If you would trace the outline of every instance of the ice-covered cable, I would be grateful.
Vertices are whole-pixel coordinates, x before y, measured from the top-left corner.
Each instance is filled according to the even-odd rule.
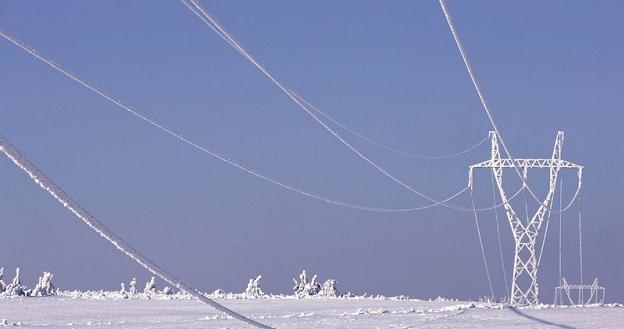
[[[431,160],[438,160],[449,159],[459,157],[472,151],[479,147],[490,138],[486,137],[474,145],[470,146],[470,147],[459,152],[443,155],[426,155],[413,153],[401,150],[395,147],[389,146],[364,135],[340,122],[326,114],[302,98],[299,99],[305,103],[308,107],[339,127],[359,138],[386,151],[404,156],[418,159]]]
[[[558,238],[559,238],[558,244],[559,242],[558,249],[558,266],[559,264],[558,272],[559,276],[558,276],[557,280],[560,280],[562,277],[562,228],[563,212],[561,211],[559,213],[559,234]],[[559,194],[559,207],[560,211],[562,208],[563,190],[563,181],[562,179],[560,183]]]
[[[580,283],[582,286],[584,281],[583,278],[583,273],[584,275],[583,266],[583,253],[582,224],[582,206],[581,199],[579,196],[578,201],[578,220],[579,242],[579,261],[580,279]]]
[[[504,260],[504,256],[501,238],[499,221],[498,212],[497,208],[494,208],[495,219],[499,251],[500,258],[502,269],[503,275],[506,291],[506,296],[508,297],[510,292],[507,279],[506,268]],[[494,173],[492,173],[491,177],[493,204],[496,205],[496,191],[495,184]]]
[[[152,119],[143,113],[126,104],[122,101],[110,95],[99,88],[66,69],[59,64],[30,47],[14,37],[0,30],[0,35],[12,43],[64,75],[133,115],[156,128],[191,146],[249,174],[283,188],[302,195],[332,204],[349,208],[365,211],[381,213],[397,213],[414,211],[427,209],[436,206],[436,204],[431,204],[419,207],[405,208],[389,208],[371,207],[337,200],[310,192],[301,189],[285,183],[246,166],[224,155],[210,149],[196,142],[167,126]],[[442,201],[447,202],[465,192],[465,188]]]
[[[203,16],[202,22],[206,23],[215,32],[244,57],[248,60],[290,98],[293,102],[341,143],[363,160],[385,176],[404,188],[437,205],[443,206],[451,209],[463,211],[473,211],[469,208],[457,207],[449,204],[444,200],[439,201],[407,184],[376,163],[361,152],[333,129],[324,121],[320,118],[318,113],[307,107],[301,100],[302,98],[288,88],[285,84],[280,81],[260,63],[245,49],[241,45],[233,36],[224,29],[222,25],[209,14],[200,4],[197,0],[179,0],[197,16]]]
[[[540,249],[540,252],[538,257],[537,266],[538,266],[538,268],[541,263],[541,261],[543,253],[547,239],[549,230],[550,216],[550,212],[546,220],[546,224],[545,228],[544,235]]]
[[[458,33],[453,22],[445,0],[438,0],[442,9],[448,25],[453,37],[469,75],[473,85],[476,91],[490,123],[496,134],[505,153],[510,160],[515,171],[522,181],[526,186],[526,190],[530,193],[532,197],[538,204],[542,204],[542,203],[527,183],[523,174],[521,173],[505,143],[503,138],[486,101],[484,94],[479,84],[471,64],[469,60]]]
[[[421,192],[417,191],[388,172],[360,152],[335,131],[319,118],[314,113],[329,119],[328,115],[315,108],[301,97],[286,87],[283,83],[278,80],[247,51],[240,44],[232,35],[225,30],[219,22],[210,15],[206,11],[197,0],[180,0],[182,3],[224,40],[257,68],[275,84],[302,109],[306,112],[325,129],[329,132],[358,156],[379,171],[384,175],[408,190],[432,202],[437,205],[460,211],[473,211],[469,208],[458,207],[447,204],[450,199],[438,201]],[[497,134],[500,137],[499,131],[494,122],[473,72],[469,62],[453,25],[445,3],[441,2],[442,7],[448,22],[469,72],[475,86]],[[567,211],[573,204],[580,190],[580,181],[577,191],[569,204],[562,211]],[[501,138],[501,143],[510,160],[511,158],[509,151]],[[468,152],[480,145],[480,143],[465,151],[460,152],[460,155]],[[527,186],[528,190],[534,199],[538,200],[532,190]],[[519,170],[514,161],[511,162],[515,170],[519,175]],[[476,209],[479,210],[485,210],[486,208]],[[548,211],[557,212],[552,209]]]
[[[206,153],[230,165],[256,177],[293,192],[318,200],[335,205],[354,209],[364,211],[380,213],[400,213],[423,210],[434,207],[439,205],[439,203],[433,203],[419,207],[403,208],[386,208],[366,206],[333,199],[328,197],[303,190],[278,180],[246,166],[224,155],[210,149],[203,145],[196,142],[167,126],[152,119],[145,114],[137,110],[76,75],[49,58],[41,54],[33,48],[28,46],[21,41],[5,32],[0,29],[0,35],[15,45],[67,77],[71,79],[117,106],[154,127],[202,152]],[[440,202],[445,204],[454,199],[466,191],[468,187],[467,186]],[[466,212],[471,211],[474,209],[464,207],[447,205],[452,209]],[[477,211],[485,211],[493,209],[493,207],[478,208]],[[504,202],[494,206],[499,207],[504,205]]]
[[[258,328],[271,329],[270,327],[251,319],[228,308],[214,301],[175,277],[157,265],[131,246],[100,222],[76,202],[58,186],[48,178],[35,166],[31,163],[13,146],[2,136],[0,136],[0,150],[15,164],[29,176],[38,185],[93,230],[116,247],[120,251],[147,270],[178,289],[189,294],[205,304],[238,320]]]
[[[537,263],[538,267],[541,263],[541,261],[543,253],[547,239],[549,230],[549,225],[552,212],[549,211],[546,220],[546,225],[544,233],[544,237],[543,237],[539,255]],[[549,208],[553,208],[554,199],[551,199],[550,201]],[[556,184],[554,190],[555,192],[556,190]],[[560,207],[561,209],[561,205],[560,203]]]
[[[479,224],[478,216],[477,211],[474,211],[473,214],[479,242],[484,266],[491,293],[492,300],[494,300],[495,296],[492,282],[488,265],[486,257],[484,245]],[[473,209],[477,209],[476,208],[474,197],[473,190],[471,187],[469,190],[470,194],[471,202]]]

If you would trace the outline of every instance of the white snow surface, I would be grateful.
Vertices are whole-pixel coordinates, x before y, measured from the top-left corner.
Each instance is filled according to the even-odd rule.
[[[587,329],[596,328],[615,329],[624,327],[624,307],[617,305],[582,307],[552,307],[522,308],[516,309],[482,303],[450,301],[446,300],[430,301],[390,298],[307,298],[301,299],[283,296],[251,299],[224,299],[220,301],[226,306],[276,328],[393,328],[397,329],[418,328],[440,329],[445,328],[544,328]],[[12,298],[0,299],[0,325],[51,328],[90,328],[94,327],[109,328],[247,328],[248,326],[222,314],[195,300],[175,299],[135,299],[87,298],[83,295],[63,294],[55,297],[35,298]]]

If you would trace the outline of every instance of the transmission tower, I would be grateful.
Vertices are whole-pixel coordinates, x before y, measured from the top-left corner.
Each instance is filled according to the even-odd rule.
[[[583,166],[561,159],[564,136],[564,131],[558,131],[551,159],[517,159],[501,158],[498,140],[496,133],[492,131],[488,134],[491,139],[491,159],[469,166],[469,182],[471,190],[473,185],[473,175],[474,169],[483,168],[491,168],[498,188],[515,241],[515,249],[513,273],[510,298],[510,305],[533,305],[538,303],[538,285],[537,281],[538,261],[536,254],[536,244],[541,226],[545,216],[551,208],[557,183],[557,179],[560,169],[573,169],[577,171],[579,188],[581,187]],[[533,216],[529,219],[528,210],[526,220],[522,220],[512,206],[503,186],[503,172],[505,168],[517,168],[522,170],[523,178],[523,185],[525,189],[528,175],[528,169],[548,169],[550,174],[548,190],[544,199]]]

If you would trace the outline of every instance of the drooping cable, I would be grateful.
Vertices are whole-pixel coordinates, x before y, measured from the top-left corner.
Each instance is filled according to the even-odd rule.
[[[549,225],[552,212],[550,211],[549,210],[546,219],[546,225],[544,235],[542,242],[540,251],[537,264],[540,266],[543,253],[547,239],[549,230]],[[553,208],[552,206],[554,202],[554,199],[551,199],[550,202],[547,206],[552,209]],[[555,186],[552,192],[556,191],[556,185]],[[561,208],[561,203],[559,206],[560,210]],[[560,184],[562,183],[560,180]],[[556,184],[556,180],[555,183]]]
[[[462,151],[445,155],[427,155],[404,151],[377,141],[351,128],[335,119],[317,108],[296,94],[294,95],[307,106],[314,111],[331,122],[357,137],[386,151],[413,158],[431,160],[438,160],[454,158],[461,156],[474,150],[486,141],[487,137],[480,141],[476,144]],[[225,41],[236,50],[242,53],[243,56],[247,57],[243,52],[247,52],[246,51],[234,37],[223,29],[218,27],[221,26],[214,17],[207,15],[206,9],[200,9],[198,2],[192,1],[182,0],[180,1]]]
[[[356,155],[374,168],[388,178],[404,188],[437,205],[456,210],[472,211],[472,209],[450,205],[444,200],[439,201],[424,193],[415,189],[395,176],[365,155],[350,143],[335,130],[319,117],[319,113],[311,109],[303,102],[301,97],[287,87],[284,83],[280,81],[264,66],[258,61],[215,19],[202,7],[198,0],[179,0],[223,39],[258,69],[281,90],[301,109],[305,112],[324,129]]]
[[[583,277],[583,250],[582,245],[583,247],[582,234],[582,209],[581,196],[579,196],[578,201],[578,217],[579,251],[579,259],[580,281],[580,285],[583,285],[584,282]],[[580,301],[583,301],[583,291],[581,288],[580,293]]]
[[[492,282],[488,265],[485,252],[481,231],[479,225],[478,214],[476,210],[473,213],[476,228],[482,256],[484,266],[491,293],[491,300],[495,300],[495,296]],[[474,210],[476,208],[473,191],[472,186],[469,190],[471,199],[471,203]]]
[[[559,234],[558,255],[558,261],[559,269],[558,274],[559,274],[558,278],[558,282],[562,277],[562,224],[563,212],[561,211],[559,213]],[[563,190],[563,178],[560,182],[559,197],[559,207],[560,211],[562,208]]]
[[[497,235],[499,251],[500,258],[502,269],[506,292],[505,296],[508,300],[510,291],[507,278],[505,262],[504,261],[504,256],[502,244],[500,230],[499,225],[498,208],[493,209],[495,217]],[[497,199],[496,195],[496,191],[494,178],[494,174],[492,171],[491,180],[492,188],[493,204],[496,205]]]
[[[544,235],[542,239],[542,243],[540,249],[540,251],[537,262],[538,268],[541,263],[541,261],[543,253],[547,239],[549,230],[549,226],[551,213],[549,211],[546,220],[546,222]]]
[[[436,205],[444,206],[451,209],[463,211],[470,211],[472,209],[453,206],[446,203],[445,200],[437,201],[426,194],[416,190],[388,172],[363,154],[317,116],[315,113],[326,118],[330,117],[317,109],[313,109],[311,105],[281,82],[253,57],[223,26],[202,7],[198,0],[180,0],[182,3],[224,40],[257,68],[291,99],[295,103],[326,130],[336,138],[359,157],[372,166],[384,175],[408,190],[432,202]],[[476,78],[448,12],[445,2],[441,1],[441,5],[446,17],[463,59],[467,67],[468,71],[496,133],[500,137],[500,132],[495,123]],[[507,155],[512,161],[513,168],[520,175],[519,170],[510,154],[502,137],[500,141],[503,148]],[[527,184],[527,190],[536,201],[541,204],[541,203]],[[566,211],[573,203],[576,193],[569,205],[562,211]]]
[[[539,204],[543,204],[542,203],[527,183],[515,162],[503,138],[486,101],[485,96],[476,77],[476,75],[469,60],[458,33],[455,27],[447,5],[445,0],[439,0],[439,2],[454,40],[467,70],[473,85],[476,91],[490,123],[496,134],[505,153],[510,160],[513,168],[525,185],[527,190],[535,201]],[[553,211],[551,208],[549,211]]]
[[[315,199],[335,205],[363,211],[382,213],[400,213],[423,210],[438,206],[438,202],[418,207],[404,208],[387,208],[373,207],[350,203],[338,200],[310,192],[301,189],[280,181],[242,164],[199,143],[193,140],[181,133],[151,118],[122,101],[107,93],[98,87],[66,69],[56,62],[40,53],[33,48],[28,46],[21,41],[5,32],[0,29],[0,35],[7,40],[57,71],[110,102],[143,121],[190,146],[249,174],[285,189]],[[462,194],[468,189],[468,185],[454,194],[440,201],[445,204]],[[455,210],[465,212],[474,210],[470,208],[447,205]],[[505,205],[501,203],[492,207],[488,207],[477,209],[477,211],[487,211]],[[517,196],[521,190],[520,188],[508,202]]]
[[[31,163],[13,146],[2,136],[0,136],[0,150],[15,164],[29,176],[38,185],[82,221],[90,228],[113,245],[120,251],[144,268],[169,284],[186,293],[194,297],[203,303],[213,308],[238,320],[257,328],[266,329],[272,328],[249,318],[214,301],[169,273],[160,267],[134,248],[100,222],[76,202],[56,184],[48,178],[35,166]]]
[[[321,111],[313,105],[306,101],[306,99],[298,98],[310,108],[337,126],[357,137],[369,143],[389,152],[412,158],[427,160],[441,160],[459,157],[472,151],[479,147],[490,138],[486,137],[477,143],[462,151],[445,155],[426,155],[409,152],[384,144],[364,135],[340,122]]]

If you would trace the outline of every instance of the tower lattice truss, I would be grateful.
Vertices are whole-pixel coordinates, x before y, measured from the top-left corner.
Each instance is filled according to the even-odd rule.
[[[551,159],[517,159],[501,158],[497,134],[491,130],[490,134],[491,142],[491,159],[469,166],[469,176],[470,188],[472,188],[474,170],[480,168],[490,168],[493,173],[515,242],[515,250],[510,300],[511,305],[533,305],[539,303],[537,278],[538,268],[538,260],[536,256],[536,242],[545,216],[551,209],[556,188],[558,175],[561,169],[575,169],[578,174],[578,188],[581,188],[583,166],[561,159],[564,136],[564,131],[558,131]],[[528,169],[548,169],[550,174],[548,190],[545,197],[532,217],[527,214],[527,219],[521,219],[512,206],[503,186],[503,172],[505,168],[515,168],[521,169],[524,178],[522,187],[526,189]]]

